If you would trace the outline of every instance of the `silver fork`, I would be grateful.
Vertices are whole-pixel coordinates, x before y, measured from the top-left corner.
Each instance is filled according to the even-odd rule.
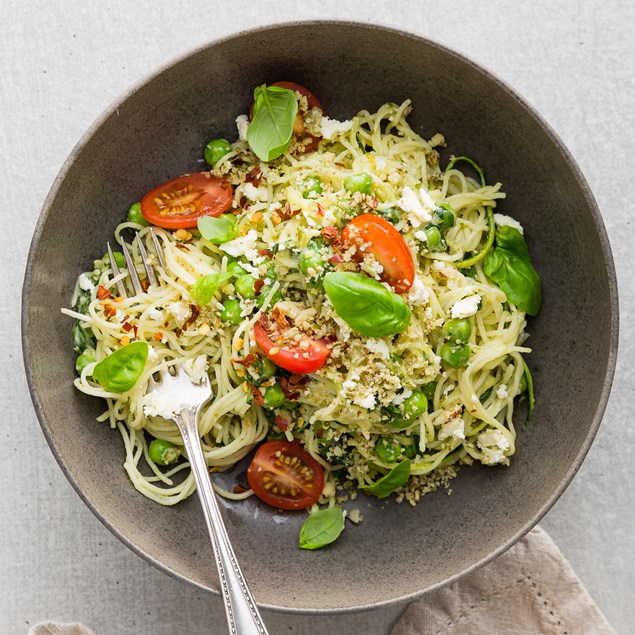
[[[148,392],[159,391],[174,405],[172,418],[181,434],[197,488],[213,549],[224,601],[229,630],[234,635],[267,635],[267,631],[232,548],[209,476],[207,465],[202,450],[198,428],[198,418],[202,407],[212,396],[211,385],[206,374],[199,383],[194,383],[182,369],[174,366],[172,375],[167,368],[160,371],[158,378],[151,377],[148,383]],[[136,293],[144,293],[127,244],[122,240],[122,249],[132,285]],[[137,236],[136,241],[150,284],[156,284],[156,277],[141,239]],[[164,259],[156,235],[150,230],[159,261],[165,267]],[[108,250],[114,276],[120,274],[109,243]],[[123,297],[127,297],[125,286],[120,279],[117,292]]]

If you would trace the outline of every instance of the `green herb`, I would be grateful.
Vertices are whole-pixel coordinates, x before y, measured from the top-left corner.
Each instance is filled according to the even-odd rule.
[[[197,222],[198,228],[203,238],[214,244],[223,244],[236,238],[238,234],[236,217],[231,214],[223,214],[217,217],[201,216]]]
[[[75,320],[72,327],[72,335],[75,353],[76,352],[81,354],[84,350],[94,348],[96,344],[96,340],[92,330],[88,327],[83,326],[83,321]]]
[[[189,287],[189,293],[193,300],[201,307],[207,305],[212,299],[218,288],[232,278],[231,274],[227,272],[211,274],[204,275],[194,284]]]
[[[469,268],[483,259],[490,249],[494,241],[495,228],[493,211],[491,207],[487,207],[486,212],[488,227],[488,233],[484,244],[480,251],[466,259],[454,263],[459,269]],[[485,186],[486,182],[484,172],[478,164],[468,157],[464,156],[459,156],[452,159],[446,168],[446,172],[454,168],[460,162],[466,163],[472,167],[478,174],[481,186]]]
[[[78,374],[80,374],[86,366],[96,361],[96,353],[94,349],[90,348],[86,348],[76,359],[75,367]]]
[[[263,161],[270,161],[282,155],[290,146],[293,133],[293,128],[298,108],[298,102],[294,91],[280,87],[262,85],[254,90],[254,106],[253,117],[247,131],[247,140],[253,152]]]
[[[371,485],[360,486],[360,489],[374,495],[378,498],[384,498],[388,496],[398,488],[406,484],[410,476],[411,464],[410,459],[405,459],[391,470],[390,472]]]
[[[93,371],[93,378],[102,385],[105,390],[115,393],[122,393],[128,391],[136,384],[144,369],[148,355],[148,344],[144,341],[135,341],[117,350],[96,365]]]
[[[526,379],[528,396],[528,410],[527,415],[524,422],[523,427],[526,427],[530,420],[532,416],[535,405],[535,395],[534,390],[533,379],[531,373],[527,364],[523,358],[523,363],[524,373],[523,377]]]
[[[360,274],[348,272],[331,272],[324,277],[324,288],[338,315],[355,331],[369,337],[381,337],[401,333],[408,325],[410,321],[410,311],[402,297],[391,292],[378,282]]]
[[[303,549],[313,550],[318,549],[334,542],[339,536],[344,528],[344,514],[342,508],[335,506],[330,508],[317,511],[309,515],[302,526],[299,536],[299,547]]]
[[[542,298],[541,281],[540,277],[532,265],[526,242],[518,230],[509,226],[503,226],[496,233],[497,248],[486,256],[483,266],[484,273],[500,287],[505,293],[509,302],[534,317],[540,309]]]

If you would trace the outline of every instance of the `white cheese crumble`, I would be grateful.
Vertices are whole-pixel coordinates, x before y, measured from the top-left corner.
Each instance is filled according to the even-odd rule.
[[[190,317],[191,313],[189,305],[181,301],[168,304],[166,308],[173,317],[179,326],[181,325]]]
[[[369,338],[365,343],[365,347],[371,352],[386,360],[390,358],[390,351],[388,345],[385,341],[381,339]]]
[[[371,392],[367,392],[366,394],[355,396],[353,399],[353,403],[369,410],[374,408],[376,402],[375,395]]]
[[[465,435],[464,428],[465,430],[464,420],[460,417],[456,417],[442,425],[437,438],[442,441],[449,438],[457,440],[465,440]]]
[[[183,362],[182,365],[183,370],[188,374],[194,383],[200,383],[207,373],[209,365],[207,355],[200,355],[193,359],[188,359]]]
[[[259,257],[258,250],[256,246],[258,239],[258,233],[251,228],[246,235],[220,245],[220,248],[226,253],[234,257],[238,257],[243,256],[252,262]]]
[[[507,388],[506,384],[501,384],[498,388],[496,392],[497,397],[500,399],[504,399],[508,398],[509,394],[508,396]]]
[[[494,223],[500,227],[505,226],[509,226],[518,230],[522,236],[524,233],[524,229],[520,223],[516,220],[509,216],[501,214],[496,213],[494,216]]]
[[[490,430],[480,434],[477,439],[477,444],[484,454],[481,460],[485,465],[507,464],[508,460],[504,453],[510,446],[509,442],[503,433],[497,430]]]
[[[347,121],[341,122],[337,120],[322,116],[321,123],[321,128],[323,139],[331,140],[336,136],[345,133],[351,129],[353,122],[351,121]]]
[[[409,222],[414,228],[418,228],[422,223],[430,221],[432,217],[430,212],[434,210],[434,204],[427,193],[422,187],[419,194],[425,193],[427,199],[422,203],[419,199],[414,191],[409,187],[404,187],[401,192],[401,197],[396,203],[403,211],[407,213]],[[431,203],[431,209],[429,204],[428,209],[423,205]]]
[[[248,116],[243,114],[244,115],[239,115],[236,119],[236,124],[239,137],[240,140],[245,141],[247,138],[247,130],[249,126],[249,120]]]
[[[252,183],[244,183],[241,190],[242,194],[247,198],[252,201],[266,201],[268,198],[268,190],[265,188],[259,188],[255,187]]]
[[[427,242],[427,236],[424,230],[418,230],[418,231],[414,233],[414,238],[422,242]]]
[[[157,308],[155,307],[150,307],[147,311],[147,315],[151,320],[158,321],[162,321],[163,319],[163,312]]]
[[[466,298],[464,298],[456,302],[452,307],[451,312],[452,318],[466,318],[472,316],[477,312],[481,301],[481,297],[479,294],[475,294]]]
[[[427,303],[429,298],[429,293],[425,285],[421,279],[416,275],[412,286],[408,292],[408,300],[414,305],[422,305]]]
[[[142,400],[144,414],[149,417],[154,416],[161,417],[165,419],[172,419],[180,404],[173,402],[171,394],[156,390],[146,394]]]
[[[78,282],[79,288],[85,291],[91,291],[96,287],[89,278],[86,273],[82,273],[79,277]]]

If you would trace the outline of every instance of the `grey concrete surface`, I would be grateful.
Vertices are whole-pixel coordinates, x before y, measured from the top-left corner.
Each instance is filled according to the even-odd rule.
[[[0,434],[1,445],[0,634],[24,634],[31,624],[46,619],[85,622],[99,635],[128,634],[225,633],[221,600],[201,593],[155,570],[117,541],[84,506],[65,479],[49,451],[32,410],[22,368],[19,329],[21,284],[30,237],[44,198],[62,162],[87,127],[107,105],[132,84],[172,58],[214,38],[258,25],[300,18],[348,18],[389,24],[434,38],[472,57],[509,82],[543,114],[575,155],[599,202],[613,247],[620,287],[622,331],[616,380],[602,428],[577,477],[543,522],[618,633],[635,632],[635,573],[635,520],[631,466],[634,458],[635,428],[632,422],[635,370],[634,290],[631,264],[635,235],[632,217],[633,147],[635,127],[635,4],[627,0],[604,0],[509,2],[497,0],[443,2],[365,1],[306,3],[285,2],[152,1],[88,3],[76,0],[61,2],[0,0],[0,177],[3,221],[0,318],[4,331]],[[271,633],[388,633],[404,606],[374,612],[318,618],[265,613]]]

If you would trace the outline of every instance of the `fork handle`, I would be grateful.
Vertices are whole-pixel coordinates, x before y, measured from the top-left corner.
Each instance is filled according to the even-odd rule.
[[[250,591],[237,561],[226,530],[210,480],[207,466],[201,446],[197,423],[198,415],[198,408],[194,407],[177,413],[174,418],[183,439],[199,495],[214,553],[223,595],[229,630],[232,635],[267,635],[267,631],[259,613],[256,603]]]

